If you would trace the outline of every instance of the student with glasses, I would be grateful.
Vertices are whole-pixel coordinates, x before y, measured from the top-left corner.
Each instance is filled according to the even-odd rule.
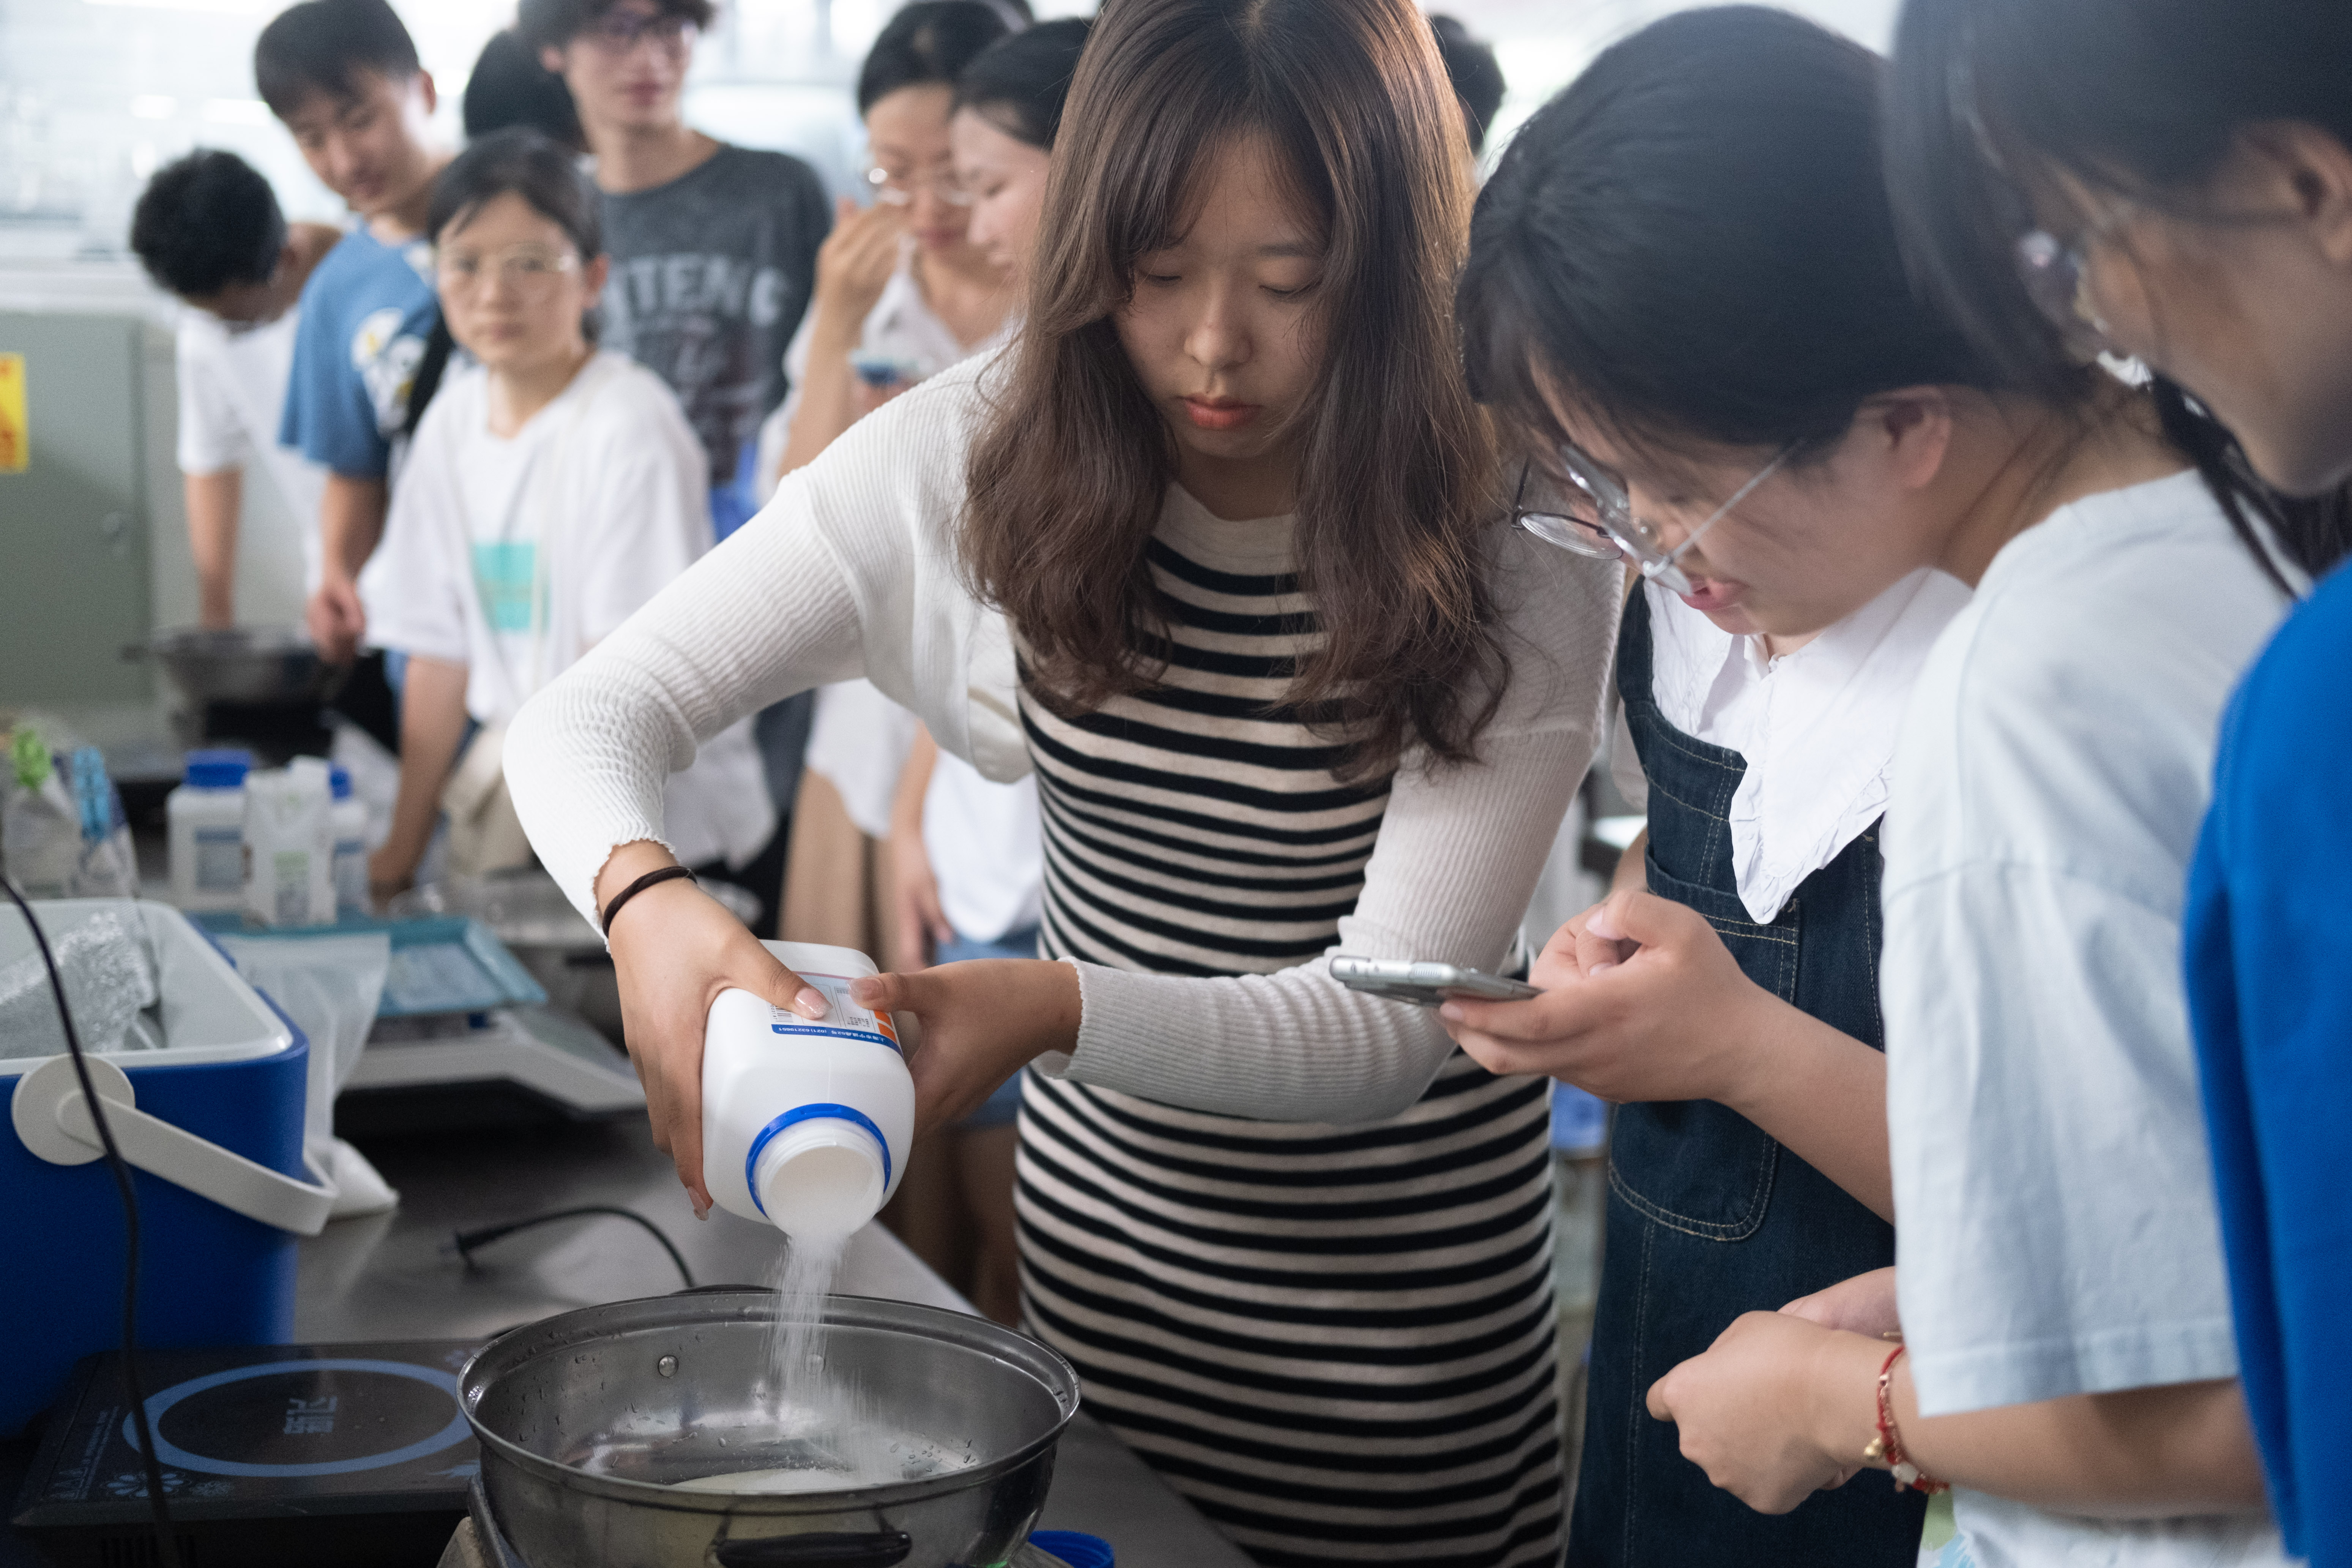
[[[1016,303],[1008,273],[968,236],[971,199],[955,174],[949,130],[957,83],[969,65],[1008,32],[1000,12],[979,0],[921,0],[898,12],[877,37],[861,68],[856,95],[868,139],[867,207],[845,200],[819,261],[815,298],[784,362],[794,389],[763,433],[761,467],[772,481],[808,464],[859,419],[931,375],[1000,343]],[[837,682],[817,692],[802,792],[796,803],[784,906],[788,939],[878,948],[892,963],[921,964],[921,950],[895,951],[880,847],[890,835],[896,790],[918,729],[912,718],[865,680]]]
[[[1617,773],[1648,823],[1621,863],[1613,896],[1555,934],[1530,975],[1549,994],[1526,1003],[1444,1007],[1455,1039],[1495,1071],[1549,1073],[1614,1102],[1607,1226],[1570,1559],[1573,1564],[1906,1564],[1916,1554],[1923,1505],[1874,1475],[1770,1519],[1714,1488],[1643,1406],[1652,1382],[1750,1310],[1769,1310],[1894,1260],[1878,994],[1880,844],[1901,717],[1929,649],[1970,594],[1936,548],[1976,458],[1916,498],[1891,476],[1921,470],[1922,431],[1960,403],[1990,426],[1983,367],[1902,285],[1869,140],[1851,134],[1876,84],[1869,58],[1808,26],[1723,15],[1664,26],[1604,56],[1511,142],[1481,197],[1459,301],[1475,373],[1528,451],[1512,511],[1517,527],[1564,551],[1625,563],[1634,583],[1619,637]],[[1747,61],[1800,85],[1800,105],[1758,102]],[[1808,561],[1842,528],[1861,533],[1831,562]]]
[[[438,179],[429,216],[440,301],[453,339],[471,358],[451,373],[419,423],[383,545],[361,579],[373,637],[407,655],[400,784],[389,840],[371,858],[371,883],[386,894],[408,884],[445,810],[451,818],[451,868],[478,874],[529,860],[501,780],[503,731],[527,698],[568,668],[712,545],[703,453],[671,392],[654,373],[591,339],[584,324],[609,277],[594,193],[567,150],[535,132],[511,128],[476,141]],[[665,828],[688,863],[731,880],[773,835],[777,824],[746,721],[713,736],[665,786]]]
[[[949,132],[956,84],[968,64],[1008,31],[999,12],[981,0],[920,0],[899,10],[879,35],[861,68],[856,99],[868,138],[866,208],[844,198],[833,234],[820,255],[814,300],[786,359],[794,394],[780,417],[781,450],[772,469],[782,474],[806,465],[864,413],[993,341],[1014,307],[1005,271],[967,237],[971,198],[956,177]]]
[[[1800,626],[1855,610],[1924,565],[1974,587],[1920,665],[1890,758],[1876,922],[1861,935],[1857,1003],[1885,1035],[1885,1121],[1787,1049],[1818,1027],[1757,1001],[1706,933],[1638,895],[1618,895],[1522,1016],[1571,1026],[1513,1030],[1498,1010],[1467,1020],[1502,1043],[1490,1060],[1577,1065],[1589,1054],[1679,1058],[1741,1093],[1762,1073],[1886,1149],[1870,1187],[1893,1194],[1899,1265],[1842,1280],[1753,1279],[1748,1309],[1681,1362],[1646,1353],[1621,1384],[1663,1426],[1640,1422],[1644,1486],[1675,1449],[1758,1513],[1758,1536],[1889,1487],[1954,1490],[1955,1535],[1931,1542],[1944,1568],[2049,1568],[2098,1561],[2152,1568],[2283,1563],[2240,1394],[2179,967],[2179,902],[2224,697],[2284,611],[2281,563],[2238,485],[2210,477],[2158,396],[2092,364],[2030,380],[1982,352],[1911,281],[1880,168],[1881,62],[1807,22],[1745,7],[1662,21],[1612,51],[1516,141],[1496,180],[1592,131],[1596,151],[1558,164],[1564,190],[1639,190],[1623,212],[1567,203],[1548,268],[1494,267],[1472,351],[1523,419],[1619,474],[1668,555],[1706,515],[1674,496],[1727,494],[1799,436],[1808,442],[1674,563],[1696,586],[1727,583],[1758,621]],[[1681,1298],[1659,1267],[1685,1239],[1670,1228],[1644,1237],[1633,1310],[1675,1319]],[[1632,176],[1626,123],[1648,117],[1704,184]],[[1579,1499],[1577,1561],[1609,1562],[1642,1516]],[[1473,279],[1481,251],[1515,252],[1511,228],[1474,236]],[[1789,1562],[1863,1562],[1830,1539]],[[1784,957],[1801,989],[1818,952],[1808,940]],[[1620,1202],[1655,1197],[1635,1173],[1616,1186]],[[1718,1192],[1744,1182],[1720,1162],[1703,1174]],[[1899,1540],[1877,1537],[1876,1561],[1911,1561]],[[1604,275],[1611,310],[1578,309]],[[1785,1159],[1759,1208],[1781,1204]]]
[[[2250,516],[2263,519],[2292,570],[2327,573],[2344,545],[2352,441],[2352,7],[2324,0],[1913,0],[1898,35],[1891,171],[1927,273],[1963,304],[1990,346],[2038,378],[2063,377],[2092,349],[2132,355],[2194,396],[2173,402]],[[2352,577],[2336,570],[2291,616],[2238,690],[2221,731],[2214,793],[2186,897],[2186,956],[2242,1380],[2286,1550],[2320,1568],[2352,1564],[2352,1493],[2341,1472],[2352,1446],[2352,1379],[2339,1342],[2352,1268],[2343,1195],[2352,1176],[2352,923],[2343,917],[2343,885],[2352,867],[2352,725],[2344,721],[2352,653]],[[2251,489],[2249,470],[2288,498],[2273,501]]]
[[[516,30],[571,92],[592,153],[614,275],[603,302],[604,342],[655,370],[676,392],[704,448],[711,477],[714,526],[723,539],[757,509],[752,475],[760,424],[787,395],[782,356],[806,309],[831,217],[822,183],[808,164],[789,155],[726,144],[684,124],[679,102],[697,37],[716,15],[710,0],[521,0]]]
[[[600,299],[601,342],[651,369],[675,392],[705,453],[713,531],[724,540],[759,508],[758,433],[789,392],[782,353],[801,324],[814,285],[817,252],[832,223],[822,181],[805,163],[788,154],[727,144],[685,125],[679,102],[698,36],[715,17],[711,0],[520,0],[516,31],[570,92],[590,148],[613,279]],[[780,817],[789,817],[795,804],[813,704],[803,696],[761,712],[756,725],[771,798]],[[763,930],[780,903],[787,830],[780,828],[775,841],[742,876],[761,901]]]

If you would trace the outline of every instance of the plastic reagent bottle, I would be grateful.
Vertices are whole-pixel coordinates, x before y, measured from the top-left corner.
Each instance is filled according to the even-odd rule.
[[[168,827],[170,877],[173,900],[180,909],[192,911],[236,910],[242,902],[245,878],[243,852],[246,779],[252,767],[252,753],[240,749],[195,750],[187,753],[183,784],[172,791],[164,803]]]
[[[350,772],[341,764],[330,765],[331,808],[329,817],[331,849],[331,879],[338,910],[366,914],[369,905],[368,857],[366,840],[368,822],[365,805],[354,797]]]
[[[903,1175],[914,1121],[914,1089],[890,1019],[852,1004],[847,990],[855,978],[877,973],[870,959],[852,950],[817,944],[767,942],[768,950],[825,996],[830,1005],[825,1019],[812,1021],[738,988],[721,993],[709,1013],[702,1073],[705,1184],[717,1204],[740,1215],[773,1223],[793,1237],[845,1237],[877,1214]]]
[[[246,850],[244,910],[260,922],[276,925],[325,924],[335,920],[329,816],[331,798],[328,764],[318,759],[297,757],[284,770],[254,772],[246,780],[244,828]]]

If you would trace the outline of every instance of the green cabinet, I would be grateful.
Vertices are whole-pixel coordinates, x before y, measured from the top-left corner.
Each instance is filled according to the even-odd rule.
[[[142,320],[130,315],[0,312],[0,353],[22,354],[28,462],[23,472],[0,471],[0,704],[136,701],[152,696],[149,666],[124,660],[124,647],[144,641],[151,628],[149,456],[144,449],[148,392]]]

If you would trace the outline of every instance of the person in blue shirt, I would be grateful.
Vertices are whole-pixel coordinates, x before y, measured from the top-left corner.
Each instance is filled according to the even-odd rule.
[[[1909,213],[1916,261],[2021,367],[2063,367],[2101,351],[2137,359],[2193,396],[2183,416],[2210,412],[2229,459],[2248,467],[2283,498],[2241,531],[2267,534],[2281,581],[2299,590],[2344,553],[2352,442],[2352,11],[2340,0],[1909,0],[1898,31],[1889,184]],[[2293,613],[2242,682],[2221,730],[2213,798],[2190,876],[2184,922],[2187,976],[2228,1257],[2243,1389],[2287,1550],[2319,1568],[2352,1565],[2352,1362],[2341,1343],[2352,1266],[2352,921],[2343,911],[2352,851],[2352,574],[2335,571]]]
[[[385,0],[306,0],[276,16],[256,41],[255,73],[259,94],[288,128],[313,173],[351,207],[359,222],[315,270],[305,288],[279,440],[328,470],[320,520],[322,574],[306,612],[311,637],[334,662],[352,659],[366,629],[355,579],[382,536],[400,437],[410,426],[410,402],[436,312],[430,249],[423,226],[435,177],[448,160],[426,130],[436,93],[405,28]]]

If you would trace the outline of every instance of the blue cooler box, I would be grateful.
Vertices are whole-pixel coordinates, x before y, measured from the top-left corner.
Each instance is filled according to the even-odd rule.
[[[143,923],[157,960],[164,1048],[95,1053],[125,1070],[134,1089],[136,1108],[287,1176],[304,1180],[303,1137],[309,1047],[303,1035],[237,974],[217,948],[174,909],[151,902],[60,900],[34,904],[45,931],[62,932],[103,906],[131,910]],[[120,1346],[124,1233],[122,1208],[107,1161],[51,1164],[27,1151],[10,1123],[0,1120],[0,1439],[16,1435],[59,1394],[78,1358]],[[296,1281],[295,1237],[142,1171],[132,1173],[142,1222],[138,1331],[142,1345],[172,1347],[289,1342],[291,1339]],[[37,952],[20,912],[0,906],[0,965]],[[0,1058],[0,1099],[45,1058]]]

